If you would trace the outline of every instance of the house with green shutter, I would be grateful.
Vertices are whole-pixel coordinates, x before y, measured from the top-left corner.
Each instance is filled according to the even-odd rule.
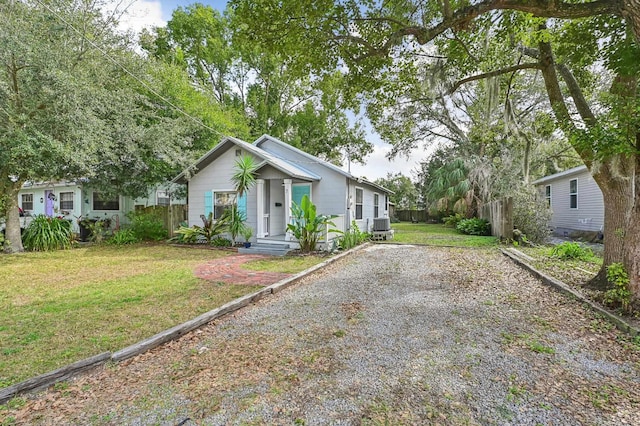
[[[287,224],[292,222],[291,207],[294,202],[298,204],[306,194],[316,206],[318,213],[334,216],[332,229],[347,231],[354,220],[361,230],[373,230],[374,219],[388,218],[389,198],[390,191],[366,180],[355,177],[337,166],[289,145],[274,137],[263,135],[251,144],[232,137],[226,137],[217,145],[198,160],[190,170],[185,171],[173,179],[173,183],[186,184],[188,189],[188,221],[190,226],[202,224],[201,215],[207,215],[212,211],[214,220],[219,219],[225,209],[235,203],[247,219],[246,224],[253,229],[252,243],[281,244],[296,248],[296,243],[292,235],[287,232]],[[236,160],[246,155],[252,156],[257,167],[256,184],[242,197],[237,197],[231,180]],[[340,234],[326,230],[321,242],[326,246]]]

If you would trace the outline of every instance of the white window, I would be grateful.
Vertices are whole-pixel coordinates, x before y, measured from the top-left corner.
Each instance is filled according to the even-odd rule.
[[[170,195],[168,191],[160,190],[156,192],[156,205],[161,206],[166,206],[170,205]]]
[[[69,211],[74,209],[74,192],[62,192],[58,195],[60,195],[60,209]]]
[[[93,191],[93,210],[119,210],[119,196],[112,197],[102,196],[99,192]]]
[[[355,202],[356,214],[356,219],[359,219],[358,220],[363,218],[363,189],[361,188],[356,188],[356,198]]]
[[[222,215],[225,210],[233,206],[236,201],[236,197],[237,193],[233,191],[226,192],[214,192],[214,219],[219,219]]]
[[[23,211],[32,211],[33,209],[33,194],[22,194],[21,196],[21,200],[22,204],[21,204]]]
[[[574,179],[569,182],[570,190],[569,188],[570,204],[570,208],[573,209],[577,209],[578,207],[578,183],[577,179]]]
[[[379,216],[379,198],[380,200],[379,194],[375,193],[374,194],[374,218],[378,218]]]
[[[545,188],[545,199],[549,208],[551,205],[551,185],[546,185]]]

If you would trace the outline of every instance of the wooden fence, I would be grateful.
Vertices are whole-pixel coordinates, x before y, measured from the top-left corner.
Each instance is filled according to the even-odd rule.
[[[490,222],[492,235],[499,237],[501,239],[513,239],[513,201],[512,196],[485,204],[480,209],[480,217]]]
[[[155,214],[163,221],[164,226],[168,231],[169,236],[172,236],[179,227],[181,222],[188,220],[188,210],[187,205],[177,204],[178,205],[162,206],[135,206],[136,212],[141,212]]]
[[[396,210],[396,216],[400,221],[405,222],[425,222],[430,218],[425,210]]]

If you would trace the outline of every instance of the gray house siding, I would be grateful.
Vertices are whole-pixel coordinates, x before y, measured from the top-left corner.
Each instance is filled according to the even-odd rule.
[[[551,187],[551,196],[550,207],[552,211],[552,218],[551,225],[555,234],[559,235],[570,234],[577,231],[600,231],[604,225],[604,204],[602,194],[595,181],[586,167],[582,166],[558,174],[545,177],[534,182],[540,193],[544,196],[547,185]],[[571,199],[570,188],[572,179],[577,181],[576,208],[571,208]]]
[[[374,187],[372,187],[365,182],[359,182],[351,180],[349,183],[349,195],[351,202],[350,215],[348,221],[350,225],[352,220],[356,220],[356,223],[360,230],[365,231],[371,231],[373,224],[373,219],[377,217],[388,217],[388,211],[386,210],[385,199],[386,194],[382,191]],[[363,209],[362,219],[356,219],[356,189],[362,189],[363,193]],[[375,193],[379,195],[378,216],[374,215],[375,211],[374,197]]]
[[[188,220],[190,225],[202,225],[201,215],[205,213],[205,204],[204,194],[211,191],[234,191],[235,186],[230,179],[234,172],[234,168],[237,157],[235,153],[235,149],[228,149],[218,157],[214,164],[204,168],[191,177],[188,184],[189,204]],[[247,224],[255,229],[257,221],[256,214],[256,193],[254,187],[247,194]],[[256,159],[257,163],[261,159]]]

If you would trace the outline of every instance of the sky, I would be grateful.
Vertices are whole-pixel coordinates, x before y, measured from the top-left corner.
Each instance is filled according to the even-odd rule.
[[[353,175],[372,180],[379,178],[386,177],[387,173],[400,173],[413,178],[412,171],[419,169],[419,162],[427,156],[427,152],[421,147],[417,148],[407,157],[400,157],[391,162],[386,159],[386,155],[390,150],[391,146],[381,141],[380,137],[372,129],[366,121],[365,129],[368,134],[368,140],[374,144],[374,152],[368,156],[366,165],[353,163],[350,170]],[[226,5],[226,0],[195,0],[187,1],[181,0],[161,1],[137,0],[132,3],[127,10],[128,14],[120,19],[121,28],[139,31],[145,27],[164,26],[171,17],[172,12],[179,6],[185,7],[197,2],[214,7],[222,11]],[[347,170],[346,163],[343,168]]]

